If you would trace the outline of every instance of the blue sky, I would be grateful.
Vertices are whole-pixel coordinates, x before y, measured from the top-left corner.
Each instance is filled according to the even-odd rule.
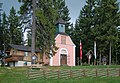
[[[19,10],[20,4],[16,1],[18,0],[0,0],[0,4],[2,1],[3,4],[2,9],[3,7],[3,11],[5,11],[8,16],[9,12],[9,11],[13,5],[16,9],[17,10]]]
[[[74,23],[78,17],[80,12],[80,11],[85,4],[85,1],[87,0],[64,0],[66,1],[66,5],[67,5],[70,12],[71,22],[73,22]],[[9,11],[13,5],[16,9],[17,10],[19,10],[20,5],[17,1],[19,0],[0,0],[1,3],[2,1],[3,5],[3,9],[6,13],[8,16],[9,12]],[[120,0],[117,1],[120,2]]]
[[[71,22],[75,23],[75,22],[79,15],[80,11],[82,8],[82,6],[83,8],[85,4],[85,0],[66,0],[66,5],[67,5],[70,12]]]
[[[82,8],[85,4],[85,0],[64,0],[66,1],[66,5],[67,5],[70,12],[71,22],[75,22],[75,21],[79,15],[80,9],[82,9]],[[19,10],[20,4],[16,1],[18,0],[0,0],[1,3],[2,1],[3,5],[4,6],[2,6],[4,11],[5,11],[8,16],[9,13],[9,11],[13,5],[15,9],[16,7],[17,12]]]

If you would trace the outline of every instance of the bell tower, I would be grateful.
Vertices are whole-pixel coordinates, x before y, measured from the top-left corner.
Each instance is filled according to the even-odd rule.
[[[65,21],[61,18],[60,18],[56,21],[55,25],[56,23],[56,31],[57,29],[56,33],[65,33]]]

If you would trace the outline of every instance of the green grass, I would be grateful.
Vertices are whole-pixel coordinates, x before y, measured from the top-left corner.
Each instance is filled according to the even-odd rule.
[[[120,78],[119,77],[115,77],[103,78],[95,78],[87,77],[87,78],[73,79],[42,79],[44,80],[39,79],[29,80],[24,81],[24,83],[119,83],[120,82]]]
[[[23,83],[21,81],[25,79],[27,79],[26,76],[26,68],[10,68],[0,67],[0,83]]]
[[[120,65],[112,65],[110,66],[106,65],[102,65],[96,66],[90,65],[92,66],[78,66],[72,67],[68,66],[56,67],[58,66],[54,67],[49,67],[47,68],[54,69],[77,69],[90,68],[120,68]]]
[[[105,78],[97,77],[84,77],[77,79],[44,79],[46,78],[40,79],[40,78],[28,80],[26,76],[27,76],[26,73],[27,68],[25,67],[19,67],[13,68],[13,67],[11,68],[7,67],[9,68],[4,67],[0,67],[0,83],[120,83],[120,77],[103,77]],[[87,68],[96,68],[96,66],[81,66],[71,67],[67,67],[63,66],[65,67],[48,67],[46,68],[55,69],[68,69],[72,68],[72,69]],[[120,67],[119,65],[115,66],[117,65],[113,66],[110,66],[110,68],[120,68]],[[98,66],[98,68],[106,68],[109,66]]]

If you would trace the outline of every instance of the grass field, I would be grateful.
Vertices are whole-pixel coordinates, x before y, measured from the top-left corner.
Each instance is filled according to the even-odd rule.
[[[10,67],[5,68],[7,67],[0,67],[0,83],[120,83],[120,77],[103,77],[105,78],[99,77],[84,77],[77,79],[44,79],[46,78],[41,79],[37,78],[39,79],[30,79],[32,80],[27,79],[26,74],[26,73],[27,68],[25,67],[9,68]],[[67,69],[72,68],[72,69],[87,68],[96,68],[96,66],[77,66],[75,67],[49,67],[47,68],[54,69],[59,69],[57,68],[62,69]],[[120,68],[120,66],[109,66],[111,68]],[[98,66],[98,68],[107,68],[108,66]]]
[[[51,67],[51,66],[47,68],[54,69],[71,69],[69,68],[74,69],[89,68],[120,68],[120,65],[110,65],[112,66],[106,65],[102,65],[96,66],[90,65],[92,66],[77,66],[73,67],[75,66],[72,67],[68,66],[56,67]]]

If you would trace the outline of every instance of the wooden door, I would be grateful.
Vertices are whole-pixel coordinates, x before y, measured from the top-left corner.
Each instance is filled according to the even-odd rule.
[[[67,64],[67,55],[63,54],[61,54],[60,58],[61,56],[61,58],[60,62],[62,66],[68,65]]]

